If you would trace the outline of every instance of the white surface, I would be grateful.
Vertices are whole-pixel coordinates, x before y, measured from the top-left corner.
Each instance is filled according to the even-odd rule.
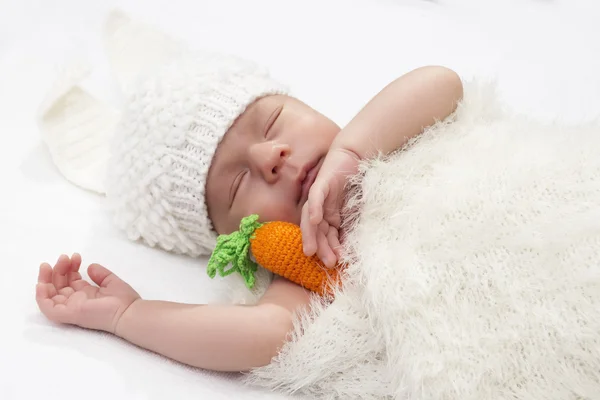
[[[210,301],[218,284],[207,279],[201,261],[178,257],[128,242],[106,221],[101,198],[73,187],[58,174],[42,144],[34,119],[38,105],[57,72],[70,56],[83,55],[98,66],[87,86],[104,99],[116,101],[102,51],[100,29],[107,10],[117,4],[133,16],[154,23],[197,46],[235,52],[269,64],[275,75],[293,85],[298,96],[343,125],[379,89],[397,76],[419,65],[433,63],[451,66],[467,79],[473,75],[497,77],[506,101],[535,117],[577,120],[597,115],[600,109],[600,27],[596,26],[600,13],[592,0],[532,1],[478,1],[473,0],[407,1],[396,0],[362,1],[251,1],[235,0],[206,1],[158,0],[150,1],[0,1],[0,113],[2,193],[0,200],[0,251],[5,271],[0,282],[0,304],[2,315],[0,350],[0,399],[42,398],[46,399],[103,398],[153,399],[174,398],[255,398],[258,394],[223,375],[191,370],[163,360],[111,337],[48,323],[38,312],[33,297],[38,263],[55,260],[61,252],[82,252],[84,263],[101,262],[116,271],[147,298],[194,302]]]

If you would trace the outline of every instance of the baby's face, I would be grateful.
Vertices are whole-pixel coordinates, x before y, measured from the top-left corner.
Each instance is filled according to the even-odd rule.
[[[284,221],[300,224],[302,205],[306,202],[308,191],[334,138],[340,129],[335,123],[297,99],[281,95],[274,95],[258,99],[239,117],[222,140],[214,156],[207,179],[206,199],[210,217],[218,234],[228,234],[238,229],[242,218],[251,214],[258,214],[261,221]]]

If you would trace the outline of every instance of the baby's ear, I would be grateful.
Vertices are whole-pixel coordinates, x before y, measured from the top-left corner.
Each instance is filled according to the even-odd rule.
[[[150,74],[155,69],[180,56],[188,50],[183,42],[169,36],[155,27],[145,23],[131,19],[128,15],[119,9],[115,9],[109,13],[104,25],[104,40],[105,50],[115,77],[118,82],[123,93],[127,94],[131,93],[130,86],[136,82],[140,75]]]

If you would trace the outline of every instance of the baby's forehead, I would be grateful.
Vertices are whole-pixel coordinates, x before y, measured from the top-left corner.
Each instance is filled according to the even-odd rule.
[[[248,134],[263,129],[272,109],[286,100],[284,95],[270,95],[257,99],[246,108],[234,122],[230,128],[226,132],[221,144],[226,143],[236,139],[230,138],[241,134]]]

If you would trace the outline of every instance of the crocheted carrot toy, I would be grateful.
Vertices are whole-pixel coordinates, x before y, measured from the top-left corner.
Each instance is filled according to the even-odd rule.
[[[242,219],[239,230],[229,235],[220,235],[217,240],[217,245],[208,263],[207,273],[213,279],[217,272],[223,277],[236,272],[241,274],[248,288],[252,288],[255,283],[255,273],[257,269],[257,264],[270,271],[321,295],[332,293],[332,286],[339,282],[339,266],[331,269],[326,268],[316,256],[306,257],[303,252],[301,232],[300,227],[294,224],[280,221],[264,223],[258,223],[258,215],[252,215]],[[225,269],[231,263],[231,268]]]

